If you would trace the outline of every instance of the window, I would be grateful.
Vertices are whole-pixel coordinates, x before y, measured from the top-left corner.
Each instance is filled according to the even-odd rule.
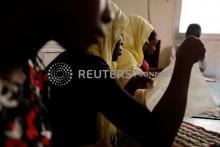
[[[178,33],[185,33],[185,32],[187,28],[190,23],[196,23],[200,24],[202,29],[202,33],[205,34],[220,35],[220,0],[179,0],[179,2],[177,8],[179,12],[179,21],[178,30],[177,28]]]

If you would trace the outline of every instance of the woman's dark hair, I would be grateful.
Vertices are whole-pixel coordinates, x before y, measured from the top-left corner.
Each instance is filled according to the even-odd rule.
[[[149,42],[153,41],[156,37],[157,35],[158,34],[154,31],[152,31],[148,39]]]
[[[186,37],[191,36],[191,35],[199,38],[201,34],[201,26],[200,25],[195,23],[196,24],[192,23],[194,24],[190,24],[187,29],[186,33]]]

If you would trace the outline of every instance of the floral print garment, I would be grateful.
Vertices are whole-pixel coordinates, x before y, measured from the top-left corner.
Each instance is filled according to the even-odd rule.
[[[50,143],[51,133],[49,125],[47,118],[47,112],[46,108],[44,104],[47,99],[47,78],[45,73],[40,68],[35,60],[33,60],[26,65],[24,69],[25,69],[27,78],[23,86],[19,86],[6,80],[0,79],[0,146],[3,147],[51,147]]]

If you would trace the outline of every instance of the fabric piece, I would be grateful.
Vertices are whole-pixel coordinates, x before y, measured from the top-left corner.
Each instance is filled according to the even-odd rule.
[[[123,35],[124,41],[125,41],[124,48],[129,50],[132,54],[137,62],[139,67],[141,66],[144,58],[143,51],[143,47],[146,42],[148,42],[148,39],[151,33],[154,29],[152,25],[145,19],[137,15],[130,15],[132,16],[128,16],[129,22],[129,26]],[[123,57],[123,53],[122,51],[122,55]],[[127,60],[129,60],[128,58]]]
[[[182,123],[177,134],[173,143],[172,147],[216,147],[220,145],[220,134],[212,131],[207,130],[203,128],[192,124],[187,122],[182,122]],[[118,139],[116,147],[142,147],[141,145],[136,142],[133,138],[123,132],[119,130],[117,134]]]
[[[119,84],[122,87],[124,87],[132,77],[139,74],[143,74],[143,72],[140,67],[139,67],[137,62],[133,55],[132,54],[129,50],[124,49],[122,52],[122,54],[118,59],[117,63],[118,67],[117,65],[117,70],[122,71],[123,71],[123,74],[122,74],[118,76],[117,77]]]
[[[18,85],[11,82],[0,79],[0,141],[0,147],[13,147],[17,146],[22,147],[33,147],[31,146],[51,147],[50,142],[51,136],[52,134],[50,129],[50,125],[47,119],[47,109],[43,100],[47,99],[47,77],[44,71],[41,70],[34,58],[31,62],[31,65],[27,63],[24,67],[25,72],[27,78],[25,82],[22,86],[18,86]]]
[[[198,115],[198,114],[216,107],[216,105],[208,88],[208,86],[201,73],[197,64],[194,64],[193,68],[192,69],[190,81],[189,86],[187,103],[185,115],[186,117],[190,117],[194,115]],[[154,80],[154,84],[153,88],[149,89],[146,89],[145,98],[146,102],[146,106],[152,111],[155,106],[159,101],[162,96],[166,90],[170,81],[173,72],[174,64],[171,64],[160,73],[158,77]]]
[[[145,72],[149,71],[150,67],[147,61],[145,60],[144,60],[142,65],[141,68],[141,69]]]
[[[199,147],[216,147],[220,145],[220,134],[215,132],[209,131],[201,127],[185,122],[183,122],[175,138],[173,145],[173,147],[192,147],[190,146]]]
[[[126,30],[123,34],[124,45],[121,56],[119,56],[117,63],[117,70],[126,70],[129,74],[132,73],[136,73],[132,75],[135,75],[141,73],[142,70],[140,68],[142,64],[144,59],[143,48],[144,44],[148,41],[148,38],[153,30],[154,30],[153,26],[147,21],[143,18],[139,16],[135,15],[131,15],[133,16],[128,16],[129,21],[129,25]],[[130,78],[125,78],[122,76],[121,78],[120,76],[118,81],[121,86],[124,87],[131,78],[132,76],[128,77]]]

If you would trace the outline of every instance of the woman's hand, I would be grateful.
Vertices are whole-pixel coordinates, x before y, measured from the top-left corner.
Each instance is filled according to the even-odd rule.
[[[146,89],[147,87],[147,83],[150,83],[148,84],[153,85],[153,80],[147,76],[145,75],[139,74],[134,76],[128,81],[128,82],[124,88],[132,95],[133,95],[136,90],[139,89]]]
[[[192,66],[193,64],[204,57],[205,55],[206,50],[203,43],[202,44],[201,40],[193,36],[189,36],[189,37],[185,39],[185,40],[181,45],[177,51],[176,55],[176,59],[178,60],[182,60],[186,63]]]

